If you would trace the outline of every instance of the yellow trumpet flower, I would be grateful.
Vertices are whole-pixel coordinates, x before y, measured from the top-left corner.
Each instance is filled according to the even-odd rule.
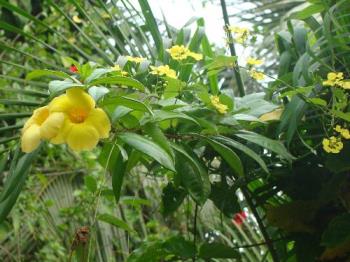
[[[21,145],[23,152],[28,153],[36,149],[42,140],[48,140],[54,144],[58,144],[67,143],[69,147],[75,151],[90,150],[95,147],[100,139],[108,137],[111,127],[109,119],[105,112],[99,108],[95,108],[95,102],[91,96],[82,89],[78,88],[71,88],[64,94],[53,99],[49,105],[36,109],[32,115],[25,124],[22,130]]]
[[[50,114],[57,112],[63,112],[66,117],[58,136],[51,140],[52,143],[60,144],[66,142],[70,148],[75,151],[90,150],[96,146],[100,138],[108,138],[111,127],[109,119],[105,112],[99,108],[95,108],[95,102],[92,97],[83,90],[79,88],[73,88],[67,90],[65,94],[55,98],[49,105]]]

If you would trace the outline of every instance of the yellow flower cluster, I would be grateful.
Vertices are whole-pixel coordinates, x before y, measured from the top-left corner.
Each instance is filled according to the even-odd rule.
[[[331,153],[338,153],[342,150],[343,146],[342,138],[346,139],[350,139],[350,131],[346,128],[341,127],[340,125],[336,125],[336,126],[334,129],[334,130],[341,135],[338,137],[333,136],[328,139],[326,138],[323,139],[323,147],[326,152]]]
[[[343,128],[339,125],[335,125],[337,126],[333,129],[337,132],[345,139],[350,139],[350,131],[348,129],[344,128]]]
[[[337,87],[335,86],[340,87],[346,89],[350,89],[350,80],[344,80],[344,74],[341,72],[331,72],[327,74],[327,80],[323,81],[323,85],[328,86]]]
[[[172,69],[167,65],[164,65],[156,67],[154,66],[150,66],[151,70],[151,72],[150,73],[154,75],[166,76],[172,78],[176,78],[176,71]]]
[[[242,44],[244,44],[247,40],[250,34],[250,33],[249,29],[245,27],[230,26],[226,28],[228,31],[234,34],[234,39],[237,43]]]
[[[264,80],[265,76],[262,72],[256,71],[255,69],[251,69],[250,72],[250,76],[256,80]]]
[[[128,61],[138,63],[140,63],[146,60],[145,58],[141,57],[136,57],[128,56],[126,57]]]
[[[29,153],[36,149],[42,140],[47,140],[54,144],[60,144],[67,143],[69,147],[75,151],[90,150],[95,147],[100,139],[108,137],[111,127],[110,120],[103,110],[95,107],[95,102],[91,96],[82,89],[78,88],[71,88],[66,91],[66,93],[55,98],[46,106],[36,109],[31,117],[27,121],[22,129],[21,146],[23,152]]]
[[[217,96],[210,96],[211,103],[220,114],[224,114],[227,113],[228,107],[227,105],[223,104],[220,102],[220,98]]]
[[[190,51],[188,48],[183,45],[175,45],[168,49],[166,49],[166,50],[174,60],[184,60],[188,58],[189,57],[191,57],[197,61],[202,60],[204,55]]]
[[[332,136],[328,139],[329,138],[324,138],[322,142],[323,146],[323,149],[328,153],[338,153],[342,150],[343,146],[343,144],[340,138],[334,137],[336,136]]]

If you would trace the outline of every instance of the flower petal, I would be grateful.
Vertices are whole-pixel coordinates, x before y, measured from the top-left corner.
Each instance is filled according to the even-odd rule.
[[[99,134],[97,130],[92,126],[90,124],[82,123],[77,124],[73,123],[70,123],[71,127],[68,132],[66,136],[66,141],[70,148],[78,152],[82,150],[90,150],[94,148],[97,144],[99,139]]]
[[[67,95],[63,94],[65,95],[61,95],[55,98],[50,102],[49,107],[50,112],[67,112],[67,114],[74,105],[67,96]]]
[[[55,113],[51,113],[49,116],[43,123],[40,127],[41,137],[47,139],[51,139],[57,135],[63,124],[65,117],[64,113],[58,112],[53,112]]]
[[[28,153],[32,152],[33,151],[39,146],[41,138],[39,125],[35,124],[33,124],[24,131],[22,136],[21,139],[21,148],[23,152]]]
[[[35,124],[40,125],[45,121],[49,114],[49,111],[47,106],[43,106],[45,107],[36,108],[38,109],[34,110],[32,116],[28,119],[24,125],[22,132],[23,132],[31,126],[31,125]]]
[[[74,107],[81,108],[87,111],[88,111],[94,108],[95,106],[95,102],[92,97],[83,90],[84,89],[78,88],[71,88],[66,91],[67,96],[70,101],[70,102],[74,104]]]
[[[110,135],[109,134],[111,128],[111,124],[109,119],[106,113],[100,108],[98,108],[91,110],[90,113],[85,122],[86,123],[91,125],[99,132],[100,138],[106,138]]]

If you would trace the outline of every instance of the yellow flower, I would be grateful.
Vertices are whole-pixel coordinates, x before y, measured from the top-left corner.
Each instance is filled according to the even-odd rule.
[[[189,53],[190,52],[188,48],[183,45],[174,45],[176,46],[172,46],[170,49],[166,49],[166,50],[171,56],[174,60],[183,60],[187,58]]]
[[[122,76],[124,76],[128,75],[128,72],[122,70],[120,66],[117,64],[112,67],[111,68],[113,71],[120,72]]]
[[[327,74],[327,80],[323,81],[323,85],[328,86],[334,86],[339,85],[339,82],[340,84],[342,79],[343,81],[343,73],[341,72],[331,72]]]
[[[166,49],[166,50],[174,60],[184,60],[188,58],[189,57],[191,57],[197,61],[203,59],[203,55],[201,54],[190,51],[188,48],[183,45],[175,45],[168,49]]]
[[[188,53],[188,57],[189,56],[196,60],[197,61],[199,61],[203,59],[203,55],[198,53],[192,52],[191,51]]]
[[[58,136],[59,130],[62,126],[65,118],[63,113],[58,112],[50,114],[48,106],[44,106],[34,110],[33,114],[27,121],[22,129],[21,146],[22,151],[26,153],[32,152],[34,150],[38,147],[42,139],[46,139],[51,140]]]
[[[263,60],[253,59],[255,58],[249,57],[248,56],[247,63],[249,65],[259,65],[263,64]]]
[[[157,66],[159,67],[151,66],[150,65],[151,70],[151,74],[163,76],[167,76],[171,78],[176,78],[176,71],[172,69],[167,65],[162,65],[164,66]]]
[[[250,71],[250,76],[256,80],[264,80],[265,76],[263,73],[259,72],[254,69],[253,69],[251,70]]]
[[[224,114],[227,113],[228,107],[227,105],[220,103],[220,98],[217,96],[210,96],[211,103],[220,114]]]
[[[342,150],[343,146],[343,144],[340,138],[336,138],[335,136],[331,136],[329,139],[325,138],[324,138],[322,142],[323,146],[323,149],[328,153],[338,153]]]
[[[92,97],[83,90],[79,88],[71,88],[66,91],[66,93],[52,100],[49,106],[49,112],[52,114],[57,112],[64,113],[65,119],[61,128],[57,136],[50,140],[53,144],[67,143],[69,147],[75,151],[90,150],[96,146],[100,138],[108,138],[111,127],[109,119],[105,112],[99,108],[95,108],[95,102]]]
[[[249,29],[245,27],[229,26],[228,29],[229,32],[234,33],[234,38],[237,43],[244,44],[248,38],[248,37],[250,33]]]
[[[75,14],[72,18],[72,20],[76,23],[82,23],[82,20],[76,15]]]
[[[138,63],[144,62],[142,61],[146,60],[145,58],[141,57],[136,57],[128,56],[126,57],[128,61]]]
[[[335,125],[337,126],[333,129],[337,132],[340,133],[343,138],[346,139],[350,139],[350,131],[348,129],[344,128],[343,128],[339,125]]]

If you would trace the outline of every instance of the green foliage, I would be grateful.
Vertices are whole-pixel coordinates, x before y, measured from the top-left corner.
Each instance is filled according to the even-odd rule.
[[[175,29],[154,17],[148,1],[138,0],[141,12],[127,1],[49,1],[34,14],[35,5],[17,1],[1,1],[1,40],[0,122],[0,153],[1,188],[0,201],[0,242],[7,252],[0,250],[0,256],[10,260],[15,255],[21,260],[32,259],[31,254],[39,261],[67,260],[71,257],[75,261],[152,261],[220,260],[224,259],[250,261],[325,260],[347,257],[349,250],[348,214],[349,206],[349,142],[345,134],[335,131],[336,125],[349,129],[348,88],[343,88],[337,83],[332,86],[324,85],[328,72],[344,72],[344,79],[349,79],[349,1],[312,1],[289,17],[285,29],[275,35],[279,64],[263,92],[232,98],[232,83],[227,77],[234,69],[236,77],[250,70],[238,65],[239,57],[229,56],[212,46],[205,33],[203,19],[193,19],[183,28]],[[110,117],[112,128],[110,137],[102,140],[94,151],[77,154],[63,145],[53,145],[44,141],[39,149],[29,154],[19,152],[20,129],[36,107],[42,106],[72,87],[83,88]],[[166,49],[176,44],[188,47],[190,51],[203,54],[202,61],[173,59]],[[333,136],[340,138],[343,146],[339,154],[327,153],[322,147],[322,140]],[[167,65],[176,72],[176,78],[153,73],[151,66]],[[278,4],[290,8],[298,5],[293,1],[270,5],[273,14],[281,13]],[[129,55],[145,57],[141,63],[131,61]],[[13,243],[22,238],[22,243],[16,247]],[[68,71],[73,64],[78,72]],[[213,102],[218,97],[219,106]],[[160,25],[166,25],[164,33]]]

